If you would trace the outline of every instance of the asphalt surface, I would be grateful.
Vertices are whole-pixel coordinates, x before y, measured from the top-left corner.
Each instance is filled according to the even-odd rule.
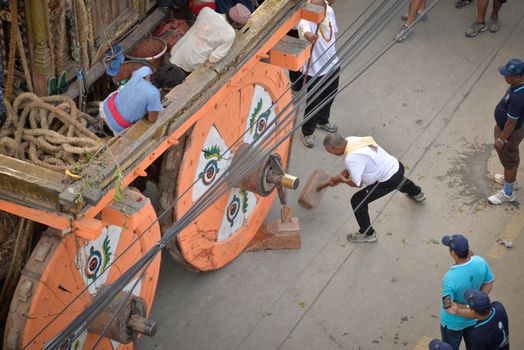
[[[453,1],[443,0],[430,12],[428,21],[419,24],[406,42],[396,45],[335,100],[332,119],[344,135],[373,136],[386,150],[405,163],[410,178],[422,187],[428,199],[421,206],[397,192],[371,204],[370,213],[379,237],[378,243],[359,245],[346,242],[346,235],[357,229],[349,202],[353,189],[341,186],[328,191],[317,209],[306,211],[296,204],[297,193],[291,195],[294,213],[300,220],[302,231],[302,249],[245,253],[221,270],[208,273],[189,272],[164,255],[159,287],[151,316],[160,324],[155,338],[139,340],[138,349],[362,349],[427,349],[428,340],[439,336],[439,308],[441,278],[452,263],[446,247],[439,243],[443,234],[461,232],[469,238],[472,250],[486,259],[494,272],[495,280],[491,298],[502,302],[508,311],[510,322],[510,342],[512,349],[524,349],[524,238],[524,215],[519,202],[524,200],[524,189],[517,193],[517,202],[501,206],[490,206],[486,199],[500,187],[493,183],[492,173],[502,171],[492,146],[493,109],[508,87],[496,69],[512,57],[524,58],[524,3],[509,0],[500,13],[502,29],[496,33],[485,32],[474,38],[466,38],[463,33],[475,18],[475,3],[457,11]],[[296,137],[291,163],[292,173],[306,178],[313,169],[320,167],[336,174],[343,165],[320,147],[324,132],[317,131],[317,147],[307,150]],[[334,6],[340,28],[348,26],[368,4],[366,0],[339,1]],[[399,19],[391,22],[355,64],[355,68],[396,34],[402,23]],[[496,244],[497,238],[508,238],[515,243],[510,250]],[[342,73],[342,82],[353,73],[351,68]],[[270,218],[277,217],[279,208],[276,204]],[[517,178],[524,185],[524,170]]]

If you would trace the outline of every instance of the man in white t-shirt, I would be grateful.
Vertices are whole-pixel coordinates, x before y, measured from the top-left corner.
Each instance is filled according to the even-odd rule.
[[[335,186],[341,183],[345,183],[352,187],[363,188],[352,196],[351,203],[357,221],[360,228],[358,232],[349,234],[346,239],[355,243],[375,243],[378,239],[376,233],[371,224],[368,212],[368,204],[382,197],[396,189],[417,202],[425,201],[425,196],[420,187],[404,176],[404,167],[402,163],[379,146],[372,137],[351,137],[343,138],[339,133],[333,133],[326,136],[324,140],[324,146],[328,152],[335,155],[344,156],[345,170],[339,174],[330,178],[330,186]]]
[[[311,54],[311,64],[308,70],[305,65],[302,70],[303,75],[307,73],[307,82],[311,81],[306,91],[310,93],[317,91],[325,86],[325,90],[314,99],[308,98],[304,116],[308,116],[315,109],[324,102],[325,99],[333,95],[338,91],[340,66],[335,46],[336,38],[336,34],[338,31],[334,10],[329,6],[327,6],[326,16],[321,23],[317,33],[317,24],[304,20],[300,21],[297,28],[300,38],[305,39],[315,45]],[[338,128],[329,121],[330,115],[330,111],[333,100],[333,98],[320,109],[302,126],[303,142],[305,146],[309,148],[314,147],[315,141],[313,135],[315,128],[320,128],[330,132],[336,132]],[[314,4],[324,6],[324,0],[309,0]],[[335,0],[329,0],[328,3],[333,4]]]
[[[250,18],[251,14],[248,8],[241,4],[237,4],[225,14],[220,14],[208,7],[204,7],[200,12],[194,24],[187,32],[172,48],[170,62],[181,68],[188,74],[207,61],[211,63],[217,62],[227,55],[235,39],[235,31],[244,27]]]

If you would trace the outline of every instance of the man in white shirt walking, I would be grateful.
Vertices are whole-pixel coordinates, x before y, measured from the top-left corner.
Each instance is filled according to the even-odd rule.
[[[340,156],[344,155],[345,169],[340,174],[330,178],[330,186],[335,186],[341,183],[358,188],[365,187],[354,194],[351,199],[352,207],[358,224],[360,228],[358,232],[349,234],[346,239],[355,243],[375,243],[378,239],[375,231],[371,224],[368,209],[368,204],[382,197],[396,189],[405,194],[416,202],[421,202],[425,200],[425,196],[420,187],[404,176],[404,167],[402,163],[379,146],[372,137],[343,137],[337,133],[333,133],[326,136],[324,140],[324,146],[329,153]]]
[[[307,89],[308,94],[320,89],[326,86],[325,90],[312,100],[308,98],[304,116],[307,116],[319,105],[323,103],[325,99],[333,95],[338,91],[340,66],[335,47],[336,35],[338,28],[334,12],[330,6],[327,6],[326,15],[324,19],[320,24],[317,35],[317,24],[302,19],[298,25],[299,37],[307,40],[315,44],[311,56],[311,65],[302,69],[303,74],[307,73],[307,81],[312,80]],[[329,121],[330,115],[330,111],[333,99],[330,100],[302,126],[303,142],[305,146],[309,148],[314,147],[315,141],[313,135],[315,128],[321,128],[329,132],[336,132],[338,128]],[[311,0],[311,2],[317,5],[324,6],[324,0]],[[335,0],[330,0],[328,4],[333,4]],[[322,84],[320,83],[324,76],[325,78]],[[335,77],[331,83],[332,77]]]
[[[188,74],[194,70],[200,65],[206,62],[215,63],[227,55],[235,39],[235,30],[241,29],[249,20],[251,13],[248,8],[241,4],[237,4],[225,14],[220,14],[208,7],[204,7],[200,12],[194,24],[180,40],[176,44],[171,50],[171,55],[170,62],[181,68]]]

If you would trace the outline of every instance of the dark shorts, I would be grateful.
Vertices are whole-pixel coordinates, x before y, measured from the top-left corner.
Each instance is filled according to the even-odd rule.
[[[524,137],[524,127],[514,130],[508,139],[507,143],[501,151],[497,151],[500,161],[505,169],[510,170],[518,168],[520,161],[519,150],[519,146],[521,142]],[[494,134],[496,140],[499,136],[500,132],[501,132],[499,128],[495,127]]]

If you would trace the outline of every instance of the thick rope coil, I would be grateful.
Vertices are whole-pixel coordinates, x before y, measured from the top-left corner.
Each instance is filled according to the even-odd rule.
[[[49,169],[62,172],[79,161],[83,155],[96,153],[102,145],[100,139],[87,128],[87,124],[95,123],[96,119],[89,115],[78,110],[73,100],[67,96],[55,95],[41,98],[31,93],[22,93],[15,100],[12,105],[9,101],[5,100],[7,117],[0,131],[0,153],[12,157],[30,162]]]

